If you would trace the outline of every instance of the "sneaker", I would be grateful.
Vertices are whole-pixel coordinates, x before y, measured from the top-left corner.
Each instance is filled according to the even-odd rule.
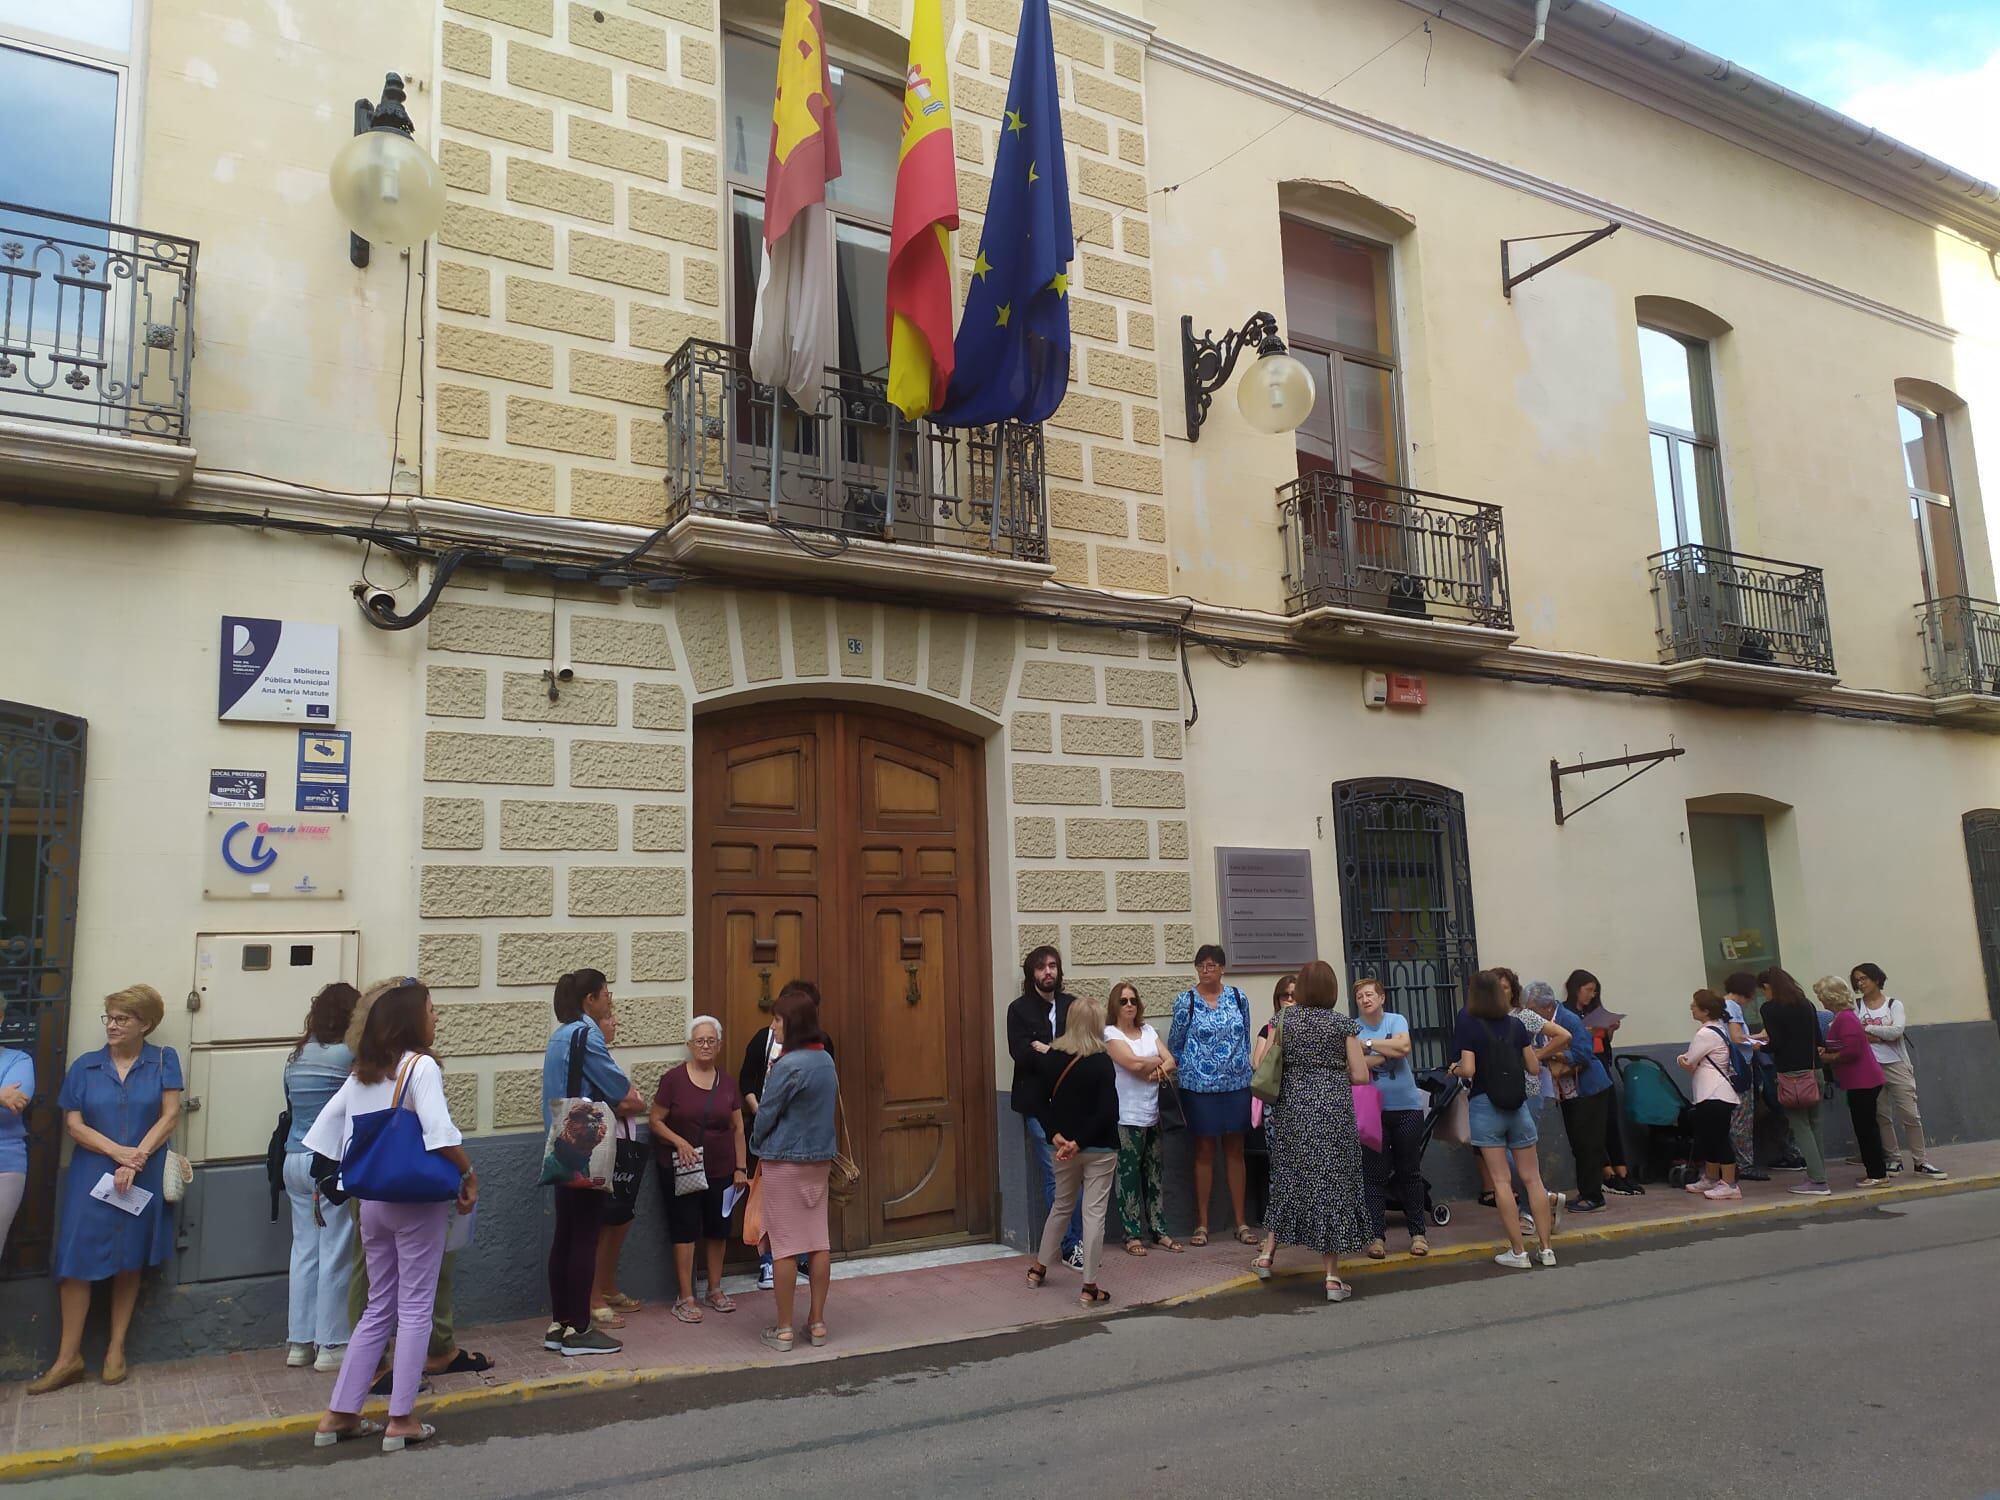
[[[313,1357],[314,1346],[310,1343],[290,1342],[287,1347],[286,1362],[287,1368],[304,1368]]]
[[[1914,1170],[1917,1174],[1932,1178],[1940,1179],[1947,1178],[1949,1174],[1929,1161],[1920,1161],[1915,1164]]]
[[[1904,1163],[1900,1157],[1890,1157],[1885,1165],[1889,1174],[1900,1174],[1904,1169]]]
[[[565,1336],[572,1331],[559,1322],[553,1322],[546,1328],[543,1342],[545,1350],[553,1352],[561,1352]]]
[[[1082,1248],[1080,1244],[1068,1248],[1062,1258],[1065,1265],[1079,1272],[1084,1271],[1084,1258]]]
[[[757,1283],[757,1289],[761,1291],[772,1291],[774,1287],[774,1269],[769,1265],[764,1265],[760,1267]]]
[[[1590,1213],[1604,1210],[1607,1206],[1602,1199],[1578,1199],[1568,1204],[1568,1210],[1571,1214],[1582,1213]]]
[[[312,1368],[319,1373],[337,1372],[341,1367],[344,1356],[344,1346],[320,1346]]]
[[[1771,1181],[1771,1174],[1766,1170],[1753,1166],[1739,1166],[1737,1175],[1739,1181]]]
[[[1529,1269],[1532,1264],[1526,1252],[1509,1250],[1495,1255],[1493,1259],[1496,1264],[1511,1269]]]
[[[1692,1194],[1705,1195],[1712,1184],[1705,1178],[1697,1178],[1687,1182],[1684,1186],[1685,1191]]]
[[[1554,1267],[1557,1263],[1557,1258],[1553,1248],[1543,1247],[1537,1253],[1536,1258],[1539,1264],[1544,1267]]]
[[[1865,1177],[1856,1183],[1857,1188],[1875,1188],[1890,1185],[1887,1176],[1881,1177]]]
[[[1790,1194],[1804,1196],[1831,1196],[1831,1190],[1825,1182],[1817,1182],[1809,1179],[1789,1189]]]
[[[1719,1181],[1704,1192],[1703,1196],[1707,1199],[1716,1201],[1741,1199],[1742,1195],[1740,1189],[1733,1184]]]
[[[1802,1156],[1795,1151],[1777,1159],[1770,1165],[1773,1171],[1805,1171],[1807,1164]]]
[[[610,1355],[622,1352],[622,1344],[606,1332],[593,1328],[580,1332],[568,1330],[561,1342],[561,1351],[564,1357],[578,1357],[596,1355]]]

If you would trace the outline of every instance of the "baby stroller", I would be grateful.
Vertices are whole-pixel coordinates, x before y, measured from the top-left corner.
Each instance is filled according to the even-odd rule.
[[[1425,1113],[1420,1154],[1428,1150],[1439,1123],[1446,1116],[1464,1088],[1463,1082],[1438,1068],[1417,1073],[1415,1082],[1429,1097],[1430,1101]],[[1422,1178],[1429,1219],[1440,1228],[1450,1223],[1452,1214],[1450,1206],[1436,1197],[1432,1184],[1427,1176]],[[1392,1191],[1384,1196],[1387,1209],[1402,1212],[1404,1207],[1396,1195]]]
[[[1670,1070],[1655,1059],[1639,1054],[1623,1054],[1615,1060],[1624,1088],[1624,1105],[1627,1122],[1642,1129],[1646,1147],[1646,1176],[1679,1188],[1703,1172],[1702,1165],[1694,1161],[1693,1105]]]

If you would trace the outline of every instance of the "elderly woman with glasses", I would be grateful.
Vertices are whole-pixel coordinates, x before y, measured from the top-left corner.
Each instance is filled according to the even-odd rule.
[[[64,1182],[53,1273],[59,1284],[62,1329],[56,1362],[28,1386],[29,1393],[51,1392],[81,1380],[86,1372],[81,1347],[95,1282],[112,1282],[109,1339],[99,1378],[107,1385],[118,1385],[128,1376],[125,1348],[143,1271],[169,1258],[175,1233],[164,1200],[164,1150],[180,1115],[183,1081],[177,1052],[146,1041],[164,1017],[164,1001],[152,986],[134,985],[106,997],[102,1019],[108,1044],[77,1059],[70,1067],[57,1102],[74,1149]]]
[[[704,1247],[708,1307],[720,1313],[734,1312],[736,1304],[721,1288],[728,1226],[723,1200],[730,1187],[747,1187],[744,1102],[737,1080],[718,1065],[723,1043],[721,1023],[705,1014],[689,1022],[687,1061],[661,1075],[649,1115],[679,1289],[672,1315],[684,1323],[701,1323],[704,1314],[694,1295],[694,1260],[697,1243]]]

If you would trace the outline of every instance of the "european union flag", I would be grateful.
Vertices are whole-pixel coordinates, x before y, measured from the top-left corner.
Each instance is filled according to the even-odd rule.
[[[955,368],[944,405],[931,418],[942,425],[979,426],[1011,419],[1037,424],[1052,415],[1066,394],[1070,356],[1069,269],[1074,253],[1061,125],[1059,93],[1047,0],[1024,0],[1012,73],[986,213],[965,306],[954,342]]]

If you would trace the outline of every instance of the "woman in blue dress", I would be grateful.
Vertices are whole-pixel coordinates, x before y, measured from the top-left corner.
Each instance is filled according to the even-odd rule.
[[[163,1019],[164,1003],[154,988],[137,984],[105,998],[103,1018],[108,1045],[77,1059],[70,1067],[57,1101],[75,1148],[65,1177],[53,1272],[59,1283],[61,1315],[60,1349],[56,1363],[28,1386],[29,1393],[52,1391],[77,1382],[86,1374],[81,1346],[95,1281],[112,1280],[110,1333],[100,1377],[104,1385],[120,1384],[127,1376],[125,1345],[144,1270],[165,1261],[173,1246],[173,1226],[163,1198],[164,1149],[180,1114],[183,1080],[176,1052],[145,1040]],[[136,1185],[152,1196],[136,1215],[90,1195],[108,1174],[114,1191],[123,1195]]]

